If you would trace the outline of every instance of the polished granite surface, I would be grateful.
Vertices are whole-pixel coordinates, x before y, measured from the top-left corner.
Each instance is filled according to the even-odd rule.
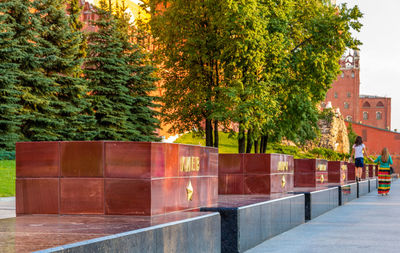
[[[110,235],[149,227],[182,220],[199,217],[207,213],[189,212],[178,212],[173,214],[154,216],[113,216],[109,215],[105,216],[95,215],[25,215],[14,218],[0,219],[0,252],[6,252],[10,253],[17,252],[27,252],[46,249],[67,244],[78,242]]]
[[[215,203],[218,192],[218,150],[214,148],[190,145],[163,143],[139,142],[89,141],[62,141],[58,142],[21,142],[16,144],[16,214],[75,214],[90,215],[94,214],[103,215],[157,215],[197,208]]]
[[[250,205],[277,199],[294,196],[293,194],[284,194],[276,193],[278,194],[260,195],[218,195],[218,200],[216,205],[214,206],[210,206],[208,207],[229,208],[236,208]]]

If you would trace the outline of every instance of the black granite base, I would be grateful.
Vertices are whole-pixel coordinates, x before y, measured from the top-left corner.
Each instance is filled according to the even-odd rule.
[[[369,179],[369,192],[372,192],[376,190],[378,185],[377,180],[376,178],[372,179]]]
[[[339,188],[339,205],[343,205],[357,198],[358,191],[357,190],[357,184],[355,181],[354,183],[350,183],[345,185],[338,186]]]
[[[100,252],[133,252],[137,253],[150,252],[154,253],[171,252],[212,252],[219,253],[221,250],[220,214],[216,213],[205,213],[198,217],[152,226],[145,228],[98,238],[48,249],[36,252],[48,253],[52,252],[73,253]]]
[[[364,180],[357,182],[357,195],[358,199],[359,197],[364,195],[368,193],[369,191],[369,181],[367,180]]]
[[[231,198],[233,203],[235,198],[254,198],[254,196],[234,195],[220,195],[219,198],[224,198],[224,200],[219,202],[218,207],[211,207],[201,208],[201,211],[218,211],[221,216],[221,252],[243,252],[274,236],[284,232],[294,227],[303,223],[305,215],[304,198],[304,194],[299,194],[263,201],[260,198],[258,203],[249,204],[241,206],[235,204],[230,204],[229,198]]]
[[[320,189],[316,189],[304,188],[306,189],[299,188],[295,188],[295,193],[301,193],[305,195],[305,220],[307,221],[315,218],[321,215],[326,212],[331,210],[335,208],[339,205],[339,194],[338,187],[330,187],[332,188]]]

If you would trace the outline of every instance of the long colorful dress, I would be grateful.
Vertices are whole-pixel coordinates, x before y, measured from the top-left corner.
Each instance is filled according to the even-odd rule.
[[[385,194],[389,193],[391,184],[390,165],[394,163],[393,162],[391,156],[389,156],[388,162],[384,163],[383,163],[380,155],[375,161],[375,163],[379,163],[378,178],[378,194]]]

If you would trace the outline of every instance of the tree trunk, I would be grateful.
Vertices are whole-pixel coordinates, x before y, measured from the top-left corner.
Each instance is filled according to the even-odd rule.
[[[247,140],[246,153],[251,153],[252,148],[253,144],[253,133],[251,129],[249,129],[247,135]]]
[[[218,124],[218,120],[214,120],[214,147],[218,148],[219,144],[219,139]]]
[[[255,149],[254,153],[259,153],[259,139],[255,139],[257,140],[254,140],[254,151]]]
[[[245,132],[241,124],[239,122],[239,127],[238,144],[238,149],[239,153],[244,153],[245,151]]]
[[[260,153],[264,153],[263,150],[264,138],[263,134],[260,139],[260,144],[259,151]]]
[[[213,145],[213,136],[212,121],[210,119],[206,119],[206,146],[212,147]]]
[[[267,149],[268,139],[268,135],[265,135],[261,138],[263,138],[261,149],[261,153],[265,153]]]

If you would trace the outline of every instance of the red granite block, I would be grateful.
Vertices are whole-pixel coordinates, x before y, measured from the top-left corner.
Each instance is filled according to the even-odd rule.
[[[336,183],[343,184],[347,183],[348,178],[347,171],[347,167],[346,162],[340,161],[329,161],[328,164],[328,172],[329,182],[332,183]]]
[[[106,214],[140,215],[151,215],[151,179],[105,179],[105,208]]]
[[[219,157],[218,150],[213,148],[207,148],[208,156],[208,168],[205,170],[208,172],[207,175],[211,175],[215,176],[218,175],[218,170],[219,164],[218,166],[219,161]]]
[[[354,181],[356,180],[355,175],[355,164],[353,163],[345,163],[347,164],[348,174],[348,180]]]
[[[297,187],[315,187],[316,185],[316,172],[308,172],[298,173],[296,170],[294,178],[294,186]]]
[[[150,178],[151,176],[150,172],[151,158],[151,143],[141,142],[105,142],[104,146],[105,150],[105,177],[110,178]]]
[[[240,174],[220,174],[218,177],[218,193],[221,194],[244,194],[244,175]]]
[[[294,187],[314,187],[323,185],[328,183],[328,172],[327,168],[328,163],[326,160],[316,159],[295,159],[294,162],[295,166],[294,181]]]
[[[218,159],[218,173],[221,174],[230,174],[239,173],[239,174],[243,173],[243,154],[219,154]]]
[[[151,180],[151,215],[153,215],[164,214],[166,210],[165,205],[166,207],[165,202],[167,198],[174,198],[171,196],[169,196],[165,194],[166,190],[166,181],[170,180],[170,178],[166,179],[164,178],[161,178],[157,179]]]
[[[271,175],[267,175],[267,174],[263,175],[259,174],[261,175],[245,175],[244,178],[244,194],[270,194],[272,186],[270,181]]]
[[[179,144],[164,144],[165,152],[164,152],[165,168],[165,176],[168,177],[172,177],[179,176]]]
[[[24,142],[20,143],[16,143],[16,178],[27,177],[58,177],[60,173],[59,164],[60,159],[59,156],[59,142]]]
[[[60,214],[104,214],[104,178],[60,178]]]
[[[294,178],[293,174],[286,173],[284,174],[271,174],[270,179],[271,188],[270,191],[272,193],[283,193],[291,191],[293,191],[294,183]]]
[[[104,141],[97,141],[93,142],[89,141],[75,141],[71,142],[61,142],[61,159],[61,177],[103,177],[103,153]]]
[[[16,179],[16,214],[57,214],[59,211],[59,178],[41,178],[39,179]]]
[[[243,163],[244,173],[249,174],[249,173],[256,174],[270,174],[271,172],[271,168],[273,161],[271,161],[271,155],[267,154],[245,154],[243,157]]]

